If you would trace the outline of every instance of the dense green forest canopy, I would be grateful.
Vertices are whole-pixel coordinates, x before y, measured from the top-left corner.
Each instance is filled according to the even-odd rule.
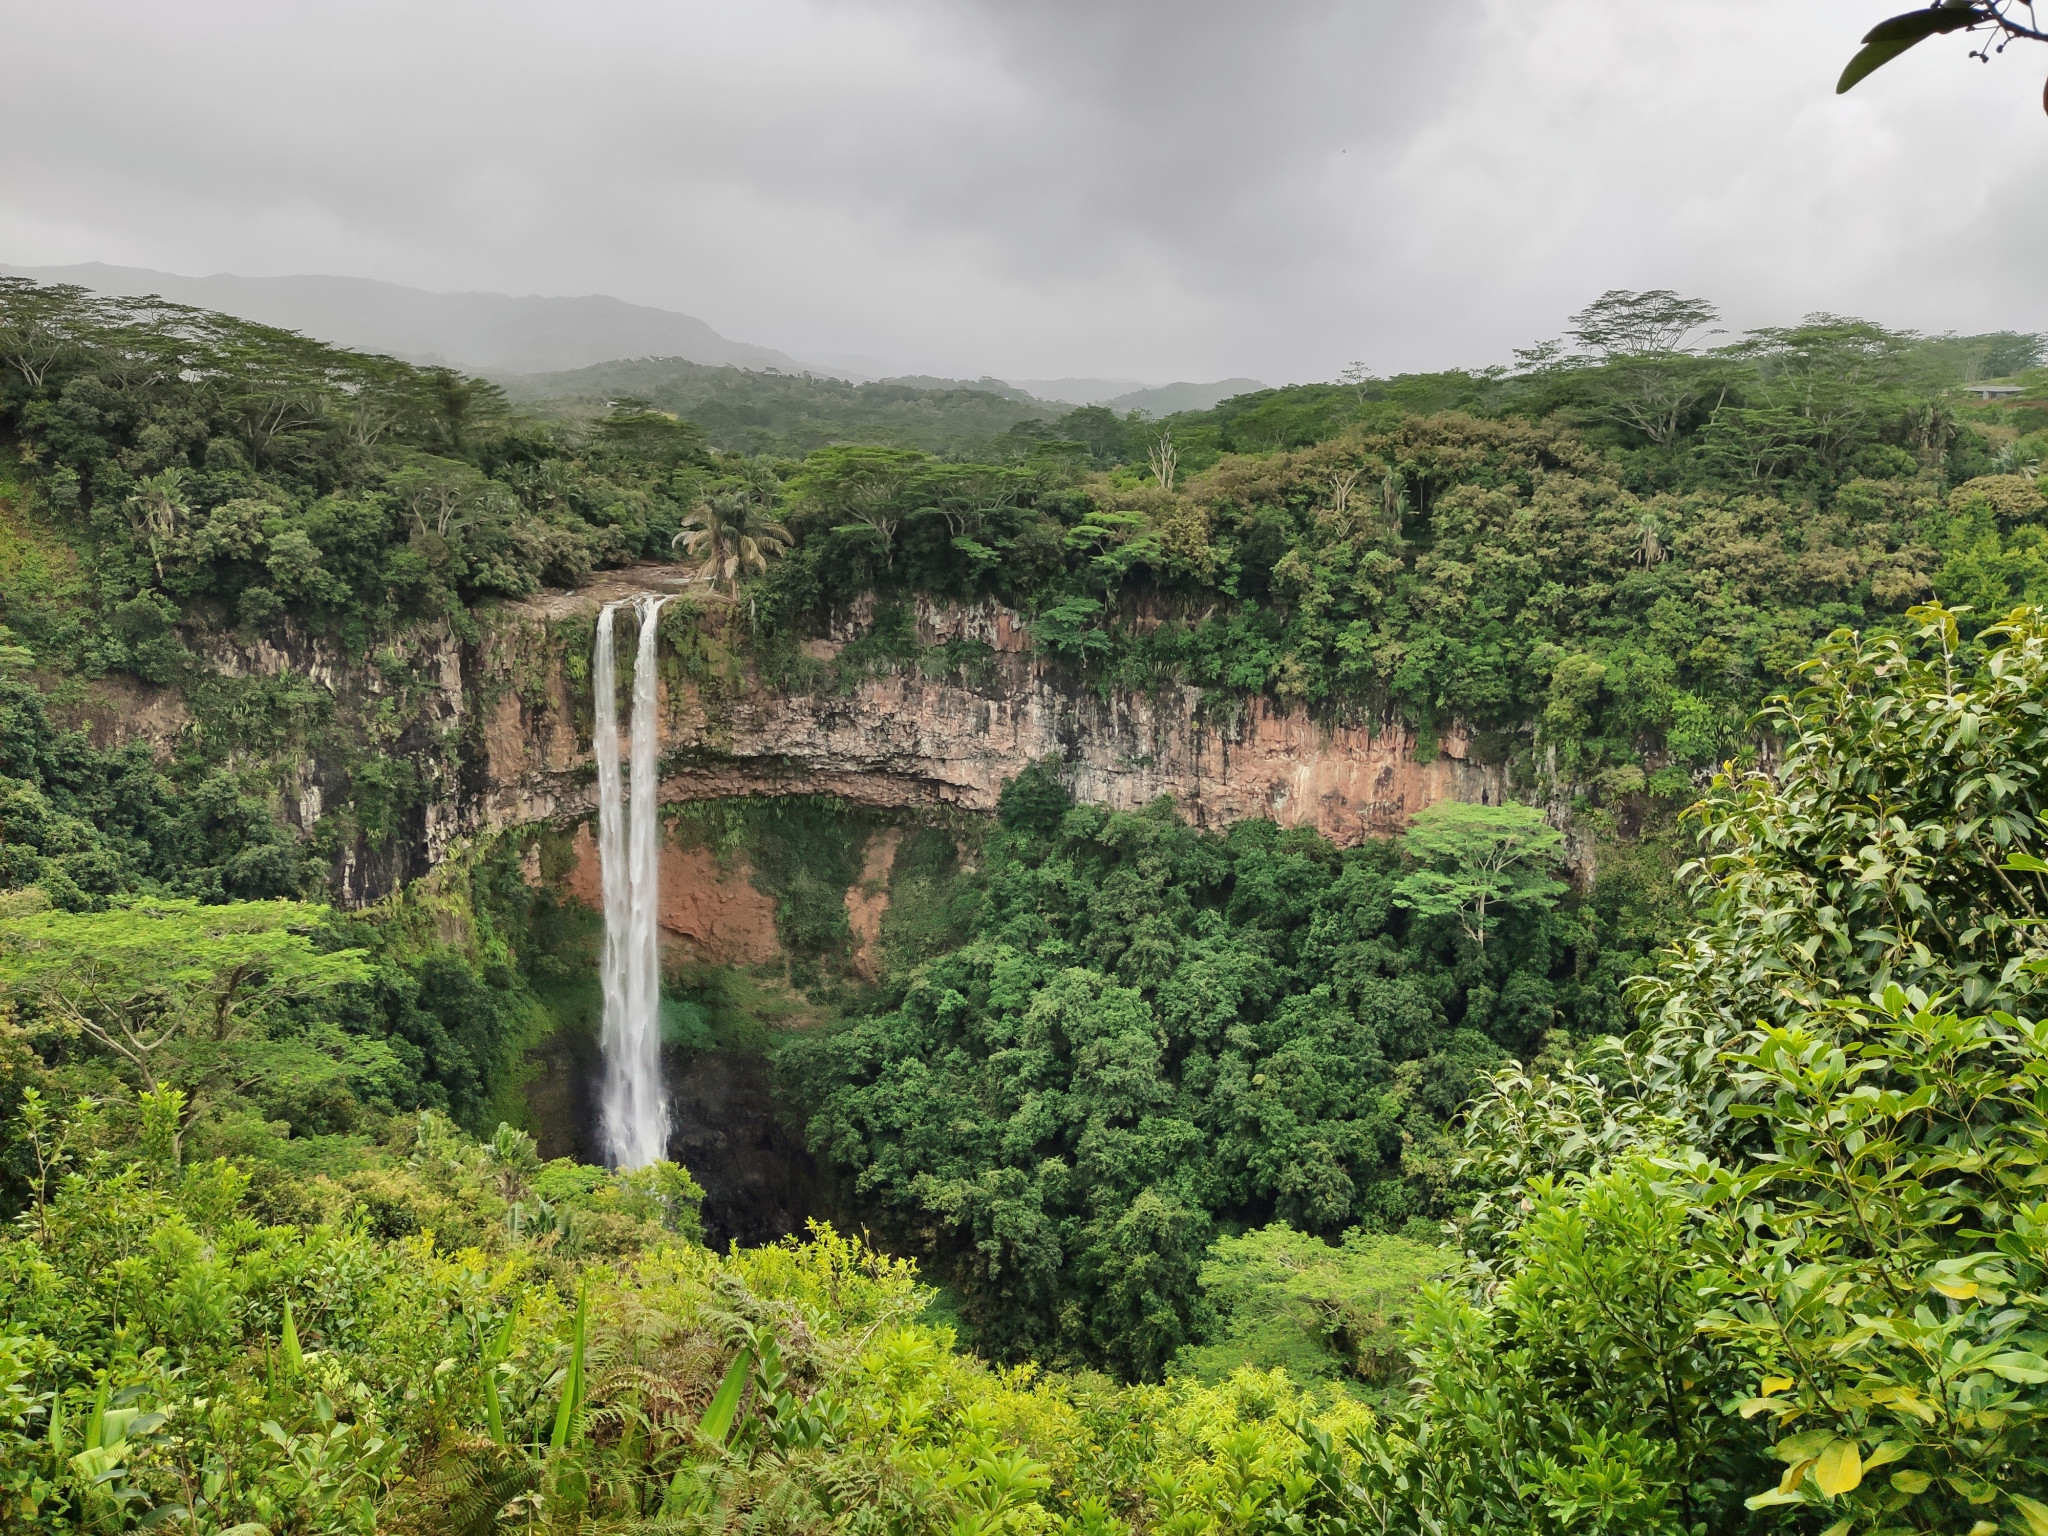
[[[0,1205],[0,1524],[38,1530],[357,1531],[762,1526],[1027,1533],[1442,1531],[2048,1530],[2042,987],[2048,984],[2043,619],[2047,582],[2048,380],[2035,336],[1924,339],[1837,317],[1715,339],[1710,307],[1667,293],[1606,295],[1512,368],[1267,390],[1163,421],[1005,403],[785,390],[756,441],[637,392],[575,419],[522,417],[493,386],[166,304],[5,281],[0,313]],[[733,558],[725,593],[676,606],[674,638],[724,646],[766,684],[830,686],[802,645],[872,595],[874,622],[835,666],[924,668],[972,684],[981,657],[919,637],[915,598],[1010,604],[1068,687],[1194,686],[1217,719],[1258,706],[1440,728],[1603,843],[1590,889],[1561,890],[1558,840],[1535,810],[1505,807],[1353,850],[1256,822],[1220,832],[1074,803],[1050,765],[1014,780],[970,867],[950,836],[906,836],[871,991],[817,970],[862,851],[852,819],[800,815],[766,868],[807,977],[849,1014],[781,1063],[876,1232],[948,1283],[941,1302],[898,1260],[833,1234],[720,1259],[702,1248],[690,1175],[545,1162],[515,1120],[519,1061],[555,989],[593,967],[591,920],[525,880],[512,841],[484,842],[363,911],[323,906],[339,865],[415,839],[441,728],[408,691],[436,644],[476,644],[502,600],[644,560]],[[167,752],[98,746],[72,722],[93,687],[180,699],[187,721]],[[223,655],[319,640],[378,675],[366,705],[298,671],[236,676]],[[1620,849],[1615,830],[1660,826],[1708,782],[1686,917],[1655,837]],[[326,808],[296,827],[279,810],[294,762],[330,762]],[[1005,1373],[958,1352],[950,1314],[987,1353],[1057,1367]],[[895,437],[927,405],[953,439]],[[2021,392],[1981,401],[1959,387],[1990,376]]]
[[[169,306],[8,282],[0,331],[5,432],[41,525],[91,563],[96,591],[59,597],[18,538],[5,622],[40,665],[88,677],[111,666],[162,684],[189,681],[197,630],[256,634],[287,619],[363,650],[427,621],[471,631],[475,606],[670,552],[706,497],[746,492],[795,544],[753,584],[746,642],[772,675],[788,678],[797,646],[861,593],[1001,600],[1027,612],[1039,645],[1103,688],[1195,683],[1225,701],[1249,696],[1432,728],[1455,718],[1512,736],[1500,750],[1561,749],[1581,782],[1713,761],[1812,643],[1837,625],[1875,623],[1930,595],[1987,613],[2042,594],[2038,466],[2048,435],[2038,336],[1925,339],[1830,315],[1687,351],[1712,308],[1668,294],[1607,295],[1515,368],[1268,390],[1158,423],[1094,408],[1019,423],[946,457],[900,446],[856,411],[830,417],[832,444],[791,459],[709,448],[705,426],[635,395],[576,426],[518,418],[495,387]],[[1955,386],[1996,371],[2021,378],[2018,399],[1975,404]],[[746,375],[776,389],[819,382]]]
[[[619,399],[637,399],[698,424],[715,447],[746,454],[797,457],[847,440],[917,450],[952,458],[970,457],[1019,423],[1054,420],[1061,411],[991,378],[973,382],[908,377],[857,384],[835,378],[710,366],[679,359],[640,359],[605,363],[574,371],[502,378],[507,397],[540,418],[572,425],[603,417]]]
[[[851,1172],[868,1211],[922,1251],[957,1286],[982,1347],[1010,1356],[1110,1364],[1128,1375],[1155,1376],[1209,1323],[1197,1273],[1217,1231],[1280,1220],[1330,1238],[1353,1228],[1429,1240],[1453,1204],[1455,1154],[1444,1128],[1487,1072],[1557,1041],[1626,1028],[1622,984],[1643,966],[1665,922],[1656,867],[1611,870],[1596,899],[1558,910],[1529,890],[1496,906],[1490,943],[1475,944],[1455,916],[1404,911],[1403,869],[1433,866],[1418,837],[1341,852],[1318,835],[1251,820],[1220,836],[1190,830],[1165,802],[1137,815],[1075,805],[1040,767],[1012,782],[976,880],[936,888],[925,910],[952,918],[947,932],[906,905],[884,937],[937,952],[924,964],[900,965],[884,1004],[840,1032],[795,1042],[782,1060],[798,1099],[815,1104],[810,1144]],[[1539,813],[1518,807],[1457,807],[1469,822],[1512,811],[1541,829]],[[944,862],[911,846],[898,857]]]
[[[8,1121],[20,1216],[0,1243],[0,1517],[19,1530],[380,1531],[841,1529],[1082,1533],[1625,1532],[2036,1532],[2048,1518],[2048,1228],[2037,1198],[2048,1133],[2048,1030],[2034,1016],[2048,983],[2047,614],[2033,608],[1969,637],[1946,610],[1917,609],[1896,637],[1832,639],[1775,715],[1786,750],[1775,771],[1723,773],[1704,795],[1692,931],[1634,985],[1635,1029],[1493,1075],[1462,1122],[1455,1248],[1355,1229],[1331,1245],[1283,1221],[1217,1239],[1195,1271],[1210,1329],[1166,1383],[1119,1385],[1086,1372],[998,1371],[965,1353],[910,1265],[836,1233],[718,1257],[696,1239],[697,1187],[671,1164],[627,1174],[549,1161],[509,1125],[478,1140],[428,1110],[324,1163],[193,1120],[182,1089],[68,1094],[92,1078],[39,1058],[72,1010],[139,994],[78,994],[53,958],[133,922],[211,923],[183,971],[167,977],[141,943],[97,947],[166,986],[164,1010],[282,1022],[346,985],[362,957],[275,912],[174,904],[60,918],[17,896],[0,919],[9,989]],[[1331,909],[1289,927],[1290,900],[1315,902],[1314,845],[1261,834],[1209,841],[1152,818],[1101,818],[1038,776],[1012,790],[988,910],[1024,940],[1117,972],[1028,978],[995,953],[922,974],[970,986],[988,968],[989,1001],[904,998],[902,1029],[955,1014],[1031,1062],[1038,1108],[940,1154],[986,1161],[992,1195],[1019,1197],[1025,1136],[1076,1127],[1078,1150],[1112,1164],[1145,1156],[1146,1109],[1162,1110],[1144,987],[1163,936],[1119,925],[1118,900],[1150,877],[1192,936],[1258,972],[1330,927]],[[1132,1202],[1096,1261],[1123,1266],[1106,1296],[1136,1330],[1156,1328],[1173,1210],[1155,1193]],[[1272,1108],[1283,1138],[1314,1066],[1303,1054],[1265,1062]],[[1063,1224],[1009,1210],[980,1256],[1003,1259]],[[940,1102],[920,1134],[958,1138],[959,1100]],[[255,947],[278,982],[253,990],[234,973]],[[1014,1023],[995,993],[1014,982],[1039,1000]],[[1221,1029],[1230,1050],[1257,1049],[1258,1023]]]

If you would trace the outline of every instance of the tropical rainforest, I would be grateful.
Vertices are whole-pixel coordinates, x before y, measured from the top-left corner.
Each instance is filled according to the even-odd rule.
[[[1606,294],[1509,367],[1293,386],[1162,419],[1048,407],[987,389],[621,373],[562,396],[344,351],[222,315],[0,278],[0,1318],[0,1530],[210,1533],[825,1530],[959,1533],[2048,1532],[2048,481],[2048,377],[2038,336],[1924,337],[1841,316],[1716,338],[1711,306],[1667,292]],[[662,616],[662,665],[707,687],[843,694],[862,675],[909,671],[977,687],[991,649],[920,629],[932,604],[1011,611],[1045,675],[1077,694],[1174,700],[1225,731],[1262,709],[1461,747],[1514,791],[1499,804],[1436,803],[1388,838],[1091,805],[1053,759],[1012,776],[994,812],[896,825],[875,961],[848,963],[845,896],[879,834],[874,813],[820,796],[684,806],[675,834],[747,859],[775,907],[781,957],[747,975],[676,974],[664,1021],[714,1047],[748,986],[803,1000],[808,1022],[769,1041],[775,1090],[828,1184],[806,1231],[754,1247],[707,1241],[701,1168],[609,1169],[541,1152],[526,1087],[595,972],[596,918],[549,881],[570,829],[435,832],[480,769],[479,710],[445,714],[432,681],[489,645],[509,603],[671,561],[698,579]],[[556,637],[587,709],[589,622]]]

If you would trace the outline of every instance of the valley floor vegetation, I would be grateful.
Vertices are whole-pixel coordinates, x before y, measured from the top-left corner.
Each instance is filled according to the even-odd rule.
[[[1907,638],[1831,640],[1777,716],[1787,748],[1775,774],[1724,774],[1702,801],[1693,928],[1631,987],[1640,1026],[1571,1055],[1495,1071],[1463,1119],[1454,1247],[1355,1231],[1333,1246],[1281,1222],[1216,1241],[1196,1278],[1222,1323],[1159,1385],[985,1363],[959,1352],[910,1265],[834,1232],[719,1257],[695,1237],[696,1185],[672,1164],[624,1174],[541,1158],[521,1131],[471,1138],[433,1109],[396,1118],[338,1174],[231,1150],[163,1067],[221,1097],[251,1091],[208,1072],[294,1035],[274,1019],[366,978],[367,956],[297,928],[266,904],[123,906],[74,915],[19,897],[3,922],[19,1215],[0,1249],[0,1519],[19,1529],[270,1531],[805,1528],[1112,1531],[2036,1531],[2048,1523],[2048,1309],[2039,1168],[2048,1139],[2046,820],[2048,614],[2026,609],[1966,640],[1947,610],[1919,609]],[[1048,1034],[1071,1031],[1074,1083],[1094,1100],[1074,1145],[1111,1165],[1173,1135],[1149,1025],[1083,1026],[1093,1009],[1143,1017],[1142,995],[1045,981],[1011,1049],[1051,1058]],[[1157,1326],[1151,1238],[1176,1217],[1149,1191],[1090,1238],[1114,1266],[1104,1297],[1136,1329]],[[189,963],[94,938],[152,922],[187,926]],[[995,1209],[998,1242],[1070,1230],[1057,1213]],[[129,1092],[91,1042],[146,1058],[156,1085]],[[959,992],[937,1010],[996,1020]],[[1028,1120],[990,1143],[1058,1132]],[[991,1280],[1014,1261],[984,1244]]]
[[[24,1530],[237,1532],[822,1529],[961,1532],[2048,1532],[2042,988],[2048,987],[2048,618],[2039,337],[1920,338],[1826,315],[1703,353],[1685,343],[1712,315],[1674,295],[1608,295],[1517,368],[1272,390],[1164,421],[1028,409],[936,455],[840,427],[796,459],[631,399],[584,419],[521,417],[493,386],[174,306],[0,279],[0,1212],[0,1525]],[[859,860],[857,828],[760,842],[796,981],[831,994],[845,1018],[783,1051],[776,1068],[866,1228],[718,1255],[702,1243],[697,1184],[671,1164],[626,1175],[542,1157],[519,1123],[521,1058],[554,1025],[546,999],[590,969],[590,919],[523,879],[514,839],[482,840],[428,871],[425,817],[474,773],[481,699],[450,719],[421,675],[461,669],[503,600],[679,552],[714,567],[721,590],[670,606],[673,663],[762,687],[841,688],[861,670],[918,667],[976,687],[989,656],[919,639],[919,601],[1006,604],[1062,686],[1118,693],[1185,687],[1222,723],[1255,706],[1469,734],[1474,752],[1598,847],[1599,879],[1570,889],[1558,831],[1532,806],[1448,807],[1359,849],[1256,822],[1217,832],[1074,802],[1051,764],[1020,774],[972,845],[924,828],[901,839],[877,983],[856,989],[826,961]],[[874,618],[830,663],[805,647],[858,609]],[[1972,404],[1955,386],[1988,373],[2020,381],[2017,401]],[[761,812],[730,805],[698,830],[761,840]]]

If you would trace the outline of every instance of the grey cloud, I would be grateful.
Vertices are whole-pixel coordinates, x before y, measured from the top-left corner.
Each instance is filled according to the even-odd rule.
[[[1741,324],[1827,307],[1930,328],[2048,324],[2035,270],[2048,139],[2026,64],[1977,69],[1931,45],[1841,100],[1829,94],[1845,50],[1883,7],[1865,0],[1618,6],[1610,0],[1479,0],[1460,8],[1329,0],[1240,5],[922,0],[554,5],[430,0],[320,8],[205,0],[73,0],[10,18],[13,71],[0,125],[20,151],[0,166],[0,262],[103,260],[192,272],[337,272],[447,289],[612,295],[700,315],[726,335],[804,356],[862,352],[931,374],[1316,377],[1360,356],[1388,368],[1498,361],[1606,286],[1678,285],[1716,297]]]

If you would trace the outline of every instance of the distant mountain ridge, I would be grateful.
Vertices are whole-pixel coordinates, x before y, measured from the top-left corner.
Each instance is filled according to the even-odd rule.
[[[519,296],[479,292],[439,293],[370,279],[317,275],[249,278],[228,273],[197,277],[96,263],[49,267],[0,266],[0,273],[123,295],[151,295],[303,333],[334,344],[479,373],[536,373],[579,368],[620,358],[654,356],[680,357],[704,364],[801,373],[806,366],[782,351],[727,339],[697,317],[596,295],[577,297]]]
[[[1246,377],[1201,383],[1183,381],[1155,386],[1132,380],[1090,378],[1014,379],[1005,382],[1037,399],[1078,406],[1105,405],[1120,412],[1138,411],[1155,418],[1183,411],[1208,410],[1226,398],[1267,388],[1263,382]]]
[[[1260,381],[1248,378],[1235,378],[1203,383],[1178,382],[1135,390],[1106,401],[1111,408],[1124,412],[1138,411],[1152,417],[1162,417],[1179,412],[1208,410],[1227,398],[1266,389],[1267,385]]]
[[[840,368],[813,367],[779,350],[731,340],[693,316],[597,295],[574,297],[430,291],[372,279],[325,275],[251,277],[222,273],[199,277],[94,262],[40,267],[0,264],[0,274],[130,296],[151,295],[305,334],[321,341],[425,364],[451,366],[531,388],[536,376],[571,372],[609,363],[669,361],[865,381],[868,376]],[[1209,408],[1226,398],[1267,387],[1251,378],[1149,385],[1130,379],[1093,378],[957,380],[911,374],[879,382],[926,391],[972,390],[997,395],[1021,405],[1101,405],[1156,416]]]

